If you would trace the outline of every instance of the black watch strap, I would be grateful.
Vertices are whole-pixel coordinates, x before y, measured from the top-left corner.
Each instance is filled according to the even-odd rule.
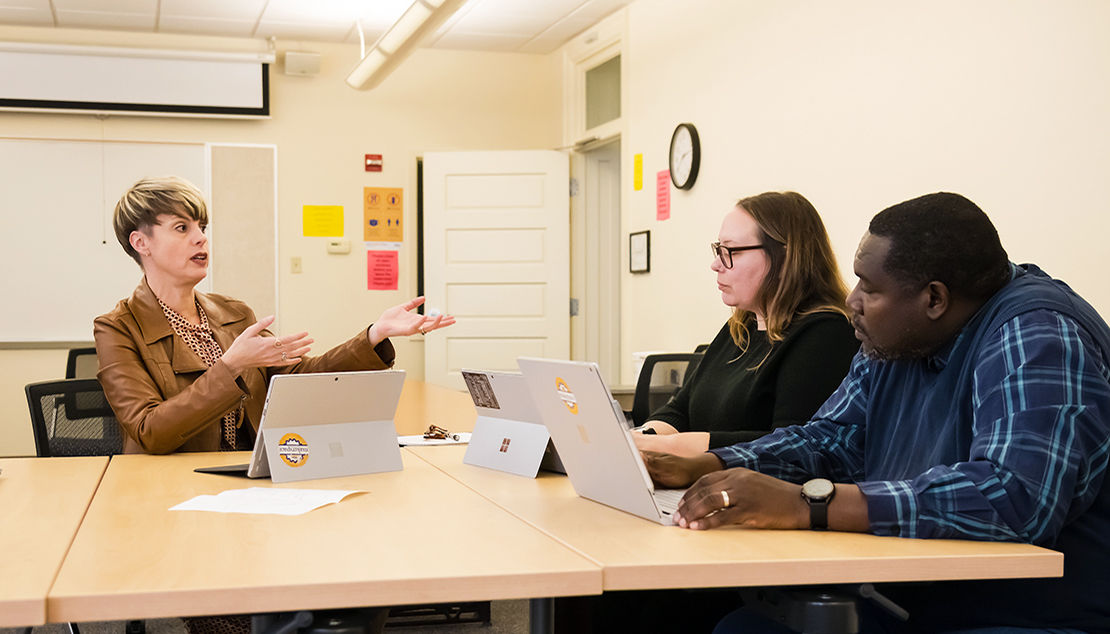
[[[828,479],[816,478],[804,484],[801,491],[801,495],[809,507],[810,513],[810,528],[816,530],[828,530],[828,507],[835,494],[835,486]]]
[[[810,510],[810,528],[814,530],[828,530],[828,500],[820,501],[808,501]]]

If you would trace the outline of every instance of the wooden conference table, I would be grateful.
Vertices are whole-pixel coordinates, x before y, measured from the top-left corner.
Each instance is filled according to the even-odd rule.
[[[409,447],[412,452],[473,490],[600,565],[603,570],[603,590],[616,590],[946,580],[1061,576],[1063,572],[1063,554],[1024,544],[937,540],[922,540],[847,533],[787,530],[760,530],[726,527],[704,532],[666,527],[576,496],[568,477],[542,471],[534,480],[462,463],[465,446]]]
[[[108,463],[107,457],[83,458],[28,458],[0,459],[0,558],[0,627],[45,625],[47,616],[47,594],[59,570]]]
[[[149,618],[170,616],[598,594],[601,590],[1055,576],[1062,574],[1063,555],[1029,545],[915,540],[835,533],[730,529],[700,532],[664,527],[577,497],[566,477],[544,473],[534,480],[462,464],[464,446],[410,448],[403,451],[404,471],[276,486],[367,491],[301,516],[243,515],[167,511],[170,506],[199,495],[248,486],[275,486],[267,480],[250,482],[191,472],[197,466],[244,461],[244,453],[113,457],[46,602],[49,622]],[[471,428],[476,415],[467,395],[407,380],[397,417],[399,434],[419,433],[431,422],[458,432]]]

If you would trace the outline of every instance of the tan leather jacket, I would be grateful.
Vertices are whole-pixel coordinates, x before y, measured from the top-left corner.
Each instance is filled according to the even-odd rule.
[[[124,432],[124,453],[164,454],[179,451],[215,451],[219,449],[222,416],[244,402],[246,419],[257,432],[270,376],[277,373],[300,373],[386,369],[393,364],[395,352],[388,339],[373,348],[365,331],[318,357],[305,357],[296,365],[277,368],[252,368],[235,377],[221,360],[210,368],[174,333],[145,278],[129,299],[122,300],[113,311],[94,320],[94,335],[100,368],[98,377]],[[216,340],[225,352],[242,331],[256,322],[255,314],[242,302],[222,295],[195,293],[207,317]],[[263,336],[274,336],[265,330]]]

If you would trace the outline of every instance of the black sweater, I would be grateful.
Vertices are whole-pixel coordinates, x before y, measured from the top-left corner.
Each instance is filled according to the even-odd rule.
[[[669,423],[680,432],[710,431],[709,449],[753,440],[778,427],[805,423],[839,385],[860,345],[848,320],[838,313],[818,312],[798,318],[786,329],[783,340],[772,346],[765,331],[749,327],[749,347],[743,354],[733,341],[727,322],[706,351],[701,363],[684,386],[669,403],[652,414],[649,419]]]

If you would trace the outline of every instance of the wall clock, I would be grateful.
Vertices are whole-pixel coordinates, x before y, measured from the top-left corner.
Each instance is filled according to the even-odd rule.
[[[672,136],[670,147],[669,164],[670,175],[673,183],[678,189],[687,190],[693,186],[697,178],[700,165],[700,141],[695,125],[688,123],[682,123],[677,126]]]

